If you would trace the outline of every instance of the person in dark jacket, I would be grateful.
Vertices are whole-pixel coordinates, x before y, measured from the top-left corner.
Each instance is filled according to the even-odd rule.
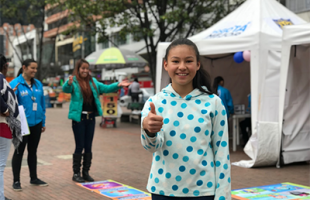
[[[63,86],[63,91],[66,93],[71,93],[71,99],[68,118],[72,120],[72,125],[76,146],[73,156],[73,175],[72,180],[76,182],[93,181],[95,180],[89,175],[92,157],[92,144],[95,127],[95,117],[103,114],[101,107],[99,96],[100,94],[114,92],[118,91],[122,87],[126,87],[131,84],[126,81],[118,83],[118,82],[108,85],[99,82],[94,78],[91,77],[89,73],[89,64],[85,59],[80,59],[77,63],[74,72],[74,76],[70,76]],[[82,177],[80,171],[83,156],[83,164]]]

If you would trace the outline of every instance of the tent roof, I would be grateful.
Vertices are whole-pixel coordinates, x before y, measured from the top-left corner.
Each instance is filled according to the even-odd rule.
[[[290,26],[284,27],[283,32],[283,37],[282,37],[284,42],[294,45],[303,44],[310,44],[310,23],[306,24],[302,24],[300,25]]]
[[[275,0],[246,0],[241,6],[214,25],[207,29],[189,38],[200,46],[199,43],[202,42],[201,45],[214,44],[218,45],[222,43],[229,50],[228,46],[231,45],[239,46],[235,43],[247,43],[248,45],[244,46],[240,46],[240,48],[248,48],[248,46],[257,44],[257,42],[263,38],[258,36],[258,33],[262,33],[266,36],[264,40],[279,40],[278,43],[282,43],[280,42],[282,35],[282,27],[287,25],[307,23],[305,21],[292,12]],[[233,52],[234,48],[230,51]]]

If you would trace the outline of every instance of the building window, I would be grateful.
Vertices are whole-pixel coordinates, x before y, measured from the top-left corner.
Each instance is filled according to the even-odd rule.
[[[308,11],[310,11],[310,0],[286,0],[286,4],[287,8],[296,13],[300,13]]]

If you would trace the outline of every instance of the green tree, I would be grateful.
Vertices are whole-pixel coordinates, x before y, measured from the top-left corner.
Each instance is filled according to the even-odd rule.
[[[92,27],[87,30],[99,33],[99,40],[102,42],[110,39],[105,30],[111,27],[121,27],[119,34],[124,38],[128,34],[132,34],[135,40],[143,39],[144,41],[153,81],[155,84],[156,70],[156,50],[159,42],[171,41],[180,37],[188,37],[209,27],[225,16],[241,4],[244,0],[156,0],[66,0],[47,0],[48,3],[55,4],[64,4],[65,8],[70,9],[73,20],[79,22],[79,26],[74,27],[81,30],[81,27]],[[102,27],[94,26],[95,22],[99,22]],[[234,2],[232,5],[230,2]]]

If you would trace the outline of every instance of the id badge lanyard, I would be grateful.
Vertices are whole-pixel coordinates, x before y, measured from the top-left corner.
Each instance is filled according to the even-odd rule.
[[[34,91],[33,91],[32,87],[30,88],[32,92],[31,100],[32,98],[33,104],[32,109],[33,111],[37,111],[37,103],[35,102],[36,98],[34,95]]]

